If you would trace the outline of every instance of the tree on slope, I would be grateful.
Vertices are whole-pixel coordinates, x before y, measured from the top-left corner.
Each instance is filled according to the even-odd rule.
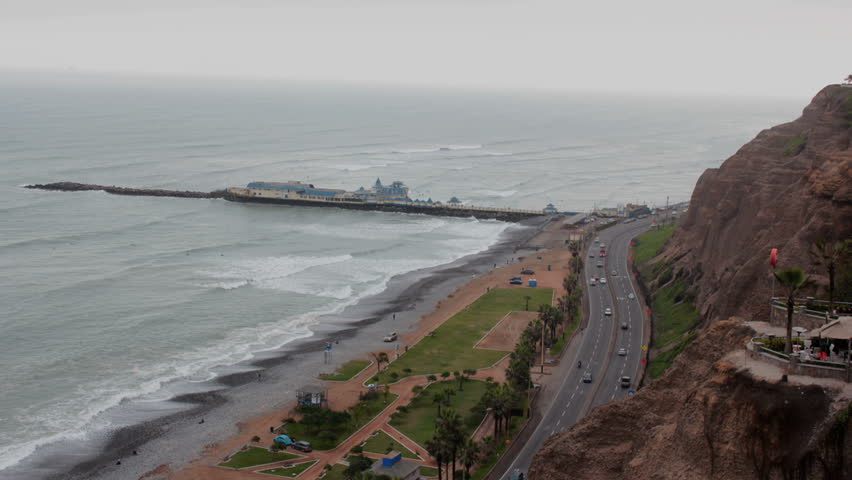
[[[829,309],[832,315],[834,311],[835,287],[835,280],[837,267],[843,259],[844,255],[848,254],[850,242],[848,240],[843,242],[835,242],[819,241],[814,244],[812,248],[812,253],[815,258],[818,265],[824,266],[829,278]]]
[[[810,279],[804,273],[800,268],[789,268],[791,269],[782,270],[774,273],[776,279],[785,291],[787,314],[785,353],[790,354],[792,351],[792,330],[793,316],[795,305],[795,297],[798,292],[810,283]]]

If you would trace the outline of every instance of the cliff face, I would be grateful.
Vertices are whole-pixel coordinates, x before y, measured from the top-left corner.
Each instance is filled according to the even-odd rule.
[[[852,120],[852,88],[834,85],[820,91],[797,120],[765,130],[716,169],[708,169],[699,179],[693,193],[689,210],[661,257],[675,261],[675,271],[687,276],[697,287],[697,300],[702,318],[708,320],[738,315],[748,318],[767,313],[770,284],[769,249],[779,248],[779,268],[800,267],[809,271],[813,261],[807,254],[812,242],[822,238],[832,240],[852,237],[852,149],[850,139]],[[819,271],[814,279],[824,282]]]
[[[752,333],[750,329],[735,321],[726,320],[715,323],[678,358],[665,376],[626,400],[602,406],[568,432],[552,437],[537,454],[529,473],[530,480],[574,478],[590,480],[639,478],[646,479],[813,479],[849,478],[852,455],[852,422],[836,421],[836,411],[842,404],[832,404],[833,392],[814,386],[769,383],[738,371],[721,357],[727,352],[746,342]]]
[[[780,249],[779,268],[800,267],[813,272],[809,249],[817,239],[838,240],[852,237],[852,88],[831,85],[822,90],[795,121],[763,131],[717,169],[706,170],[697,183],[688,213],[657,260],[672,263],[674,275],[686,280],[695,297],[705,326],[696,340],[680,355],[664,376],[627,399],[599,407],[569,431],[552,437],[537,454],[529,473],[530,480],[573,478],[592,479],[815,479],[852,478],[852,427],[849,392],[808,384],[776,383],[781,373],[756,378],[744,365],[731,362],[754,332],[730,316],[767,318],[770,283],[769,250]]]

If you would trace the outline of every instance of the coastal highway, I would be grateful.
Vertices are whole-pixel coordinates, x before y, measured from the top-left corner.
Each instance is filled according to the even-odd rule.
[[[504,472],[496,472],[490,477],[507,480],[516,469],[526,473],[535,454],[550,436],[570,428],[596,406],[627,396],[630,389],[635,389],[637,373],[640,367],[641,349],[644,336],[644,323],[642,307],[632,281],[628,262],[630,241],[650,226],[651,220],[646,219],[628,224],[620,224],[599,232],[600,243],[605,244],[607,257],[599,257],[599,245],[592,241],[584,253],[585,277],[582,281],[588,297],[588,326],[580,331],[560,363],[552,372],[552,380],[538,405],[542,413],[541,420],[509,467]],[[631,376],[631,388],[622,388],[619,382],[622,376]],[[605,284],[590,285],[590,277],[607,277]],[[582,378],[587,373],[592,375],[592,383],[583,383]],[[619,348],[625,348],[627,355],[618,355]],[[612,315],[604,315],[606,307],[612,309]],[[619,328],[622,322],[627,324],[627,329]],[[628,298],[632,292],[634,299]]]

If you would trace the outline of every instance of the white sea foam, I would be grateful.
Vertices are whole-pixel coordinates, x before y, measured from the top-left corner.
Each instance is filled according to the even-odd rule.
[[[478,144],[476,145],[447,145],[418,148],[408,148],[395,150],[391,153],[402,154],[432,153],[443,151],[475,150],[483,148],[483,145]]]
[[[505,190],[501,191],[495,190],[476,190],[473,192],[484,196],[495,197],[500,197],[502,198],[509,197],[518,193],[517,190]]]

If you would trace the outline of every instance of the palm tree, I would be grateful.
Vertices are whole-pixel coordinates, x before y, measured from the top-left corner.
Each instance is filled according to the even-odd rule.
[[[470,470],[479,460],[481,453],[481,449],[479,443],[472,439],[468,439],[468,441],[462,446],[460,456],[460,461],[464,467],[465,471],[465,478],[470,478]]]
[[[844,81],[845,81],[846,84],[852,84],[852,74],[851,74],[847,76]]]
[[[383,363],[389,363],[389,358],[386,352],[380,352],[378,353],[373,353],[372,355],[377,365],[377,374],[381,372],[381,367]]]
[[[816,264],[825,266],[829,279],[829,309],[831,315],[834,311],[835,276],[837,265],[848,252],[850,241],[838,242],[832,243],[821,240],[815,243],[812,248],[812,253],[816,259]]]
[[[527,295],[526,295],[523,297],[525,301],[525,311],[528,311],[529,309],[529,302],[532,298],[531,296]]]
[[[429,454],[436,460],[438,468],[438,480],[442,480],[442,465],[448,459],[446,442],[441,437],[436,435],[426,443],[426,447]]]
[[[452,471],[452,478],[455,479],[457,455],[461,446],[463,445],[465,438],[463,429],[461,416],[453,409],[447,408],[443,412],[436,420],[436,436],[446,441],[451,459]]]
[[[440,416],[441,414],[441,406],[445,404],[445,395],[441,392],[435,392],[432,397],[432,402],[437,405],[437,415]]]
[[[790,354],[792,351],[792,330],[793,316],[795,305],[795,296],[801,289],[809,284],[810,280],[800,268],[789,268],[791,269],[782,270],[774,273],[776,279],[779,283],[781,287],[785,289],[786,297],[787,315],[786,336],[785,353]]]

